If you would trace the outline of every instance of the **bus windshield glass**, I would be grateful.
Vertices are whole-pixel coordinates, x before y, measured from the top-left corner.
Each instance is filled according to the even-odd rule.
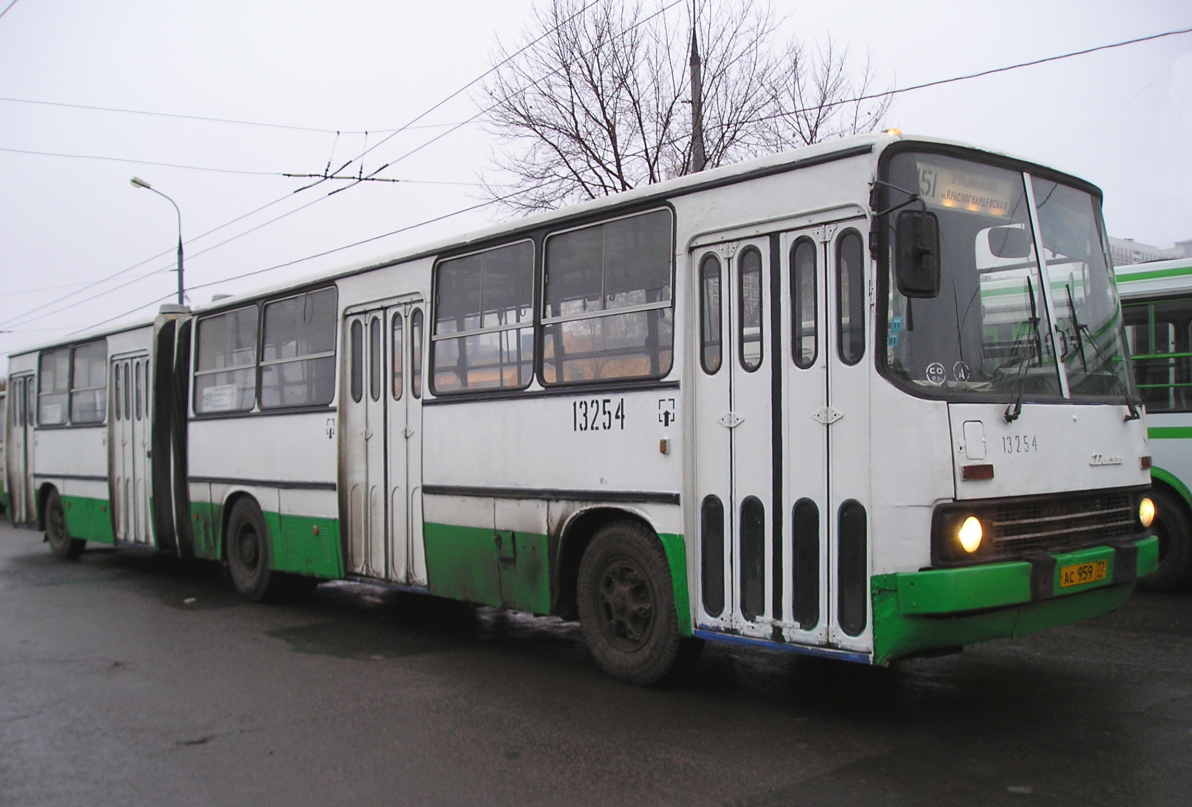
[[[891,158],[887,180],[891,207],[907,201],[913,192],[920,197],[902,209],[925,209],[937,217],[940,243],[940,292],[932,298],[908,298],[900,294],[890,259],[886,367],[894,379],[910,385],[921,394],[964,400],[1062,400],[1061,365],[1073,399],[1122,398],[1131,383],[1125,368],[1122,329],[1117,298],[1095,200],[1085,191],[1033,177],[1029,194],[1023,173],[942,155],[904,152]],[[1033,195],[1040,232],[1036,238],[1030,207]],[[1044,271],[1035,247],[1042,240]]]

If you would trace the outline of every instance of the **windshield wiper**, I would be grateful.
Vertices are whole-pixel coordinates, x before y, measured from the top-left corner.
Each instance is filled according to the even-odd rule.
[[[1072,299],[1070,284],[1065,284],[1072,314],[1072,321],[1074,325],[1082,362],[1086,375],[1089,371],[1083,357],[1083,342],[1081,336],[1082,331],[1088,336],[1088,340],[1122,393],[1128,409],[1128,415],[1124,418],[1126,422],[1139,419],[1140,414],[1125,385],[1118,374],[1114,369],[1111,360],[1103,353],[1089,327],[1079,321]]]
[[[1003,415],[1005,422],[1010,423],[1018,419],[1022,410],[1022,400],[1025,389],[1026,371],[1030,364],[1029,357],[1021,361],[1018,378],[1016,384],[1016,394],[1015,401],[1007,407]],[[1027,285],[1031,308],[1031,315],[1028,320],[1032,327],[1037,356],[1041,364],[1042,350],[1042,342],[1038,327],[1039,319],[1037,312],[1036,299],[1031,279],[1027,277]]]
[[[1077,347],[1080,357],[1083,371],[1088,374],[1088,367],[1085,359],[1083,341],[1081,334],[1081,327],[1076,310],[1070,284],[1065,284],[1065,286],[1073,322],[1075,326],[1075,335],[1077,343]]]

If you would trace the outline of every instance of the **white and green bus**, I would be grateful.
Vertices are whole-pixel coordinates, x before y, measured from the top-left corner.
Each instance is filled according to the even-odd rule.
[[[1013,156],[893,132],[829,143],[660,183],[338,271],[190,309],[168,306],[152,321],[23,350],[10,358],[7,471],[16,523],[42,526],[56,555],[75,557],[89,540],[224,562],[240,594],[257,601],[344,578],[487,605],[578,619],[596,662],[613,675],[639,684],[664,680],[692,661],[704,641],[720,641],[876,664],[1063,624],[1115,610],[1157,564],[1146,435],[1128,366],[1097,187]]]
[[[1141,582],[1153,590],[1168,590],[1187,583],[1192,572],[1192,392],[1192,258],[1123,266],[1116,269],[1136,385],[1147,409],[1148,433],[1154,461],[1152,475],[1157,512],[1155,530],[1159,539],[1160,567]]]

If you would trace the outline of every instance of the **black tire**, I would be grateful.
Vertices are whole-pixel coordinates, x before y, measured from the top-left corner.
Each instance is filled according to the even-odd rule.
[[[664,551],[656,536],[643,525],[628,520],[607,524],[598,531],[585,551],[579,569],[577,599],[581,626],[589,649],[599,666],[612,676],[630,683],[648,686],[667,680],[691,664],[698,653],[697,645],[683,642],[679,634],[670,572]]]
[[[1192,527],[1186,506],[1182,499],[1165,490],[1153,489],[1150,495],[1156,505],[1156,514],[1152,529],[1159,539],[1159,565],[1155,572],[1139,579],[1138,588],[1148,591],[1166,591],[1174,589],[1187,581],[1192,564]]]
[[[84,550],[86,541],[82,539],[71,538],[67,528],[64,510],[60,497],[56,489],[51,489],[46,496],[45,509],[46,540],[49,544],[53,555],[61,559],[70,559],[77,558]]]
[[[271,570],[271,555],[268,529],[258,504],[252,498],[242,498],[234,505],[228,521],[225,547],[229,571],[235,588],[241,597],[252,602],[260,602],[275,598],[282,593],[285,586],[285,576]]]

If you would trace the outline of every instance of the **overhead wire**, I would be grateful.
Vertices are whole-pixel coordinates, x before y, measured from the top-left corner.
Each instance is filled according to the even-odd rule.
[[[395,130],[371,147],[367,147],[354,160],[360,160],[369,153],[383,145],[399,133],[406,130],[433,112],[460,95],[544,39],[558,31],[562,26],[578,17],[602,0],[591,0],[572,15],[491,67],[479,76],[462,86],[414,118],[403,126]],[[650,19],[684,0],[675,0],[646,19]],[[453,126],[448,133],[456,130],[477,117]]]
[[[555,26],[555,27],[536,38],[497,64],[487,70],[471,81],[461,87],[423,112],[401,127],[389,133],[388,136],[373,146],[363,150],[360,155],[344,164],[340,169],[337,169],[336,173],[354,162],[358,161],[370,152],[387,142],[398,133],[412,127],[417,123],[431,113],[444,105],[444,104],[458,96],[469,88],[485,78],[499,68],[547,37],[552,34],[564,25],[565,23],[570,21],[586,11],[601,0],[591,0],[586,4],[577,11],[577,12]],[[40,311],[56,302],[67,299],[71,296],[86,290],[86,288],[91,288],[115,277],[137,267],[168,253],[164,252],[156,256],[133,266],[116,273],[85,288],[64,297],[59,300],[51,302],[25,313],[26,315]],[[448,131],[437,136],[427,143],[422,146],[428,145],[455,131],[474,120],[482,113],[478,113],[467,120],[461,123],[453,125]],[[651,15],[647,20],[652,18],[680,2],[684,0],[673,0],[675,1],[659,10],[655,15]],[[16,320],[23,319],[24,315],[19,315],[4,321],[0,321],[0,326],[7,324]],[[320,178],[310,185],[300,189],[295,192],[299,192],[325,181],[325,178]],[[264,224],[269,224],[280,219],[286,217],[283,215],[267,222]],[[67,308],[66,306],[65,308],[57,309],[44,316],[47,316],[53,313],[58,313]],[[157,271],[141,276],[141,279],[151,276],[158,273]],[[416,149],[404,155],[400,159],[404,159],[419,149]],[[290,212],[293,212],[308,207],[315,202],[313,202]],[[288,195],[270,204],[275,204],[289,197]],[[38,317],[33,319],[25,319],[24,322],[31,322],[42,317]],[[329,197],[332,194],[328,194],[328,196],[321,197],[317,200],[314,201],[316,202]],[[265,225],[261,225],[246,232],[249,232],[256,230]],[[391,162],[377,170],[382,170],[393,162]],[[124,286],[130,284],[123,284],[116,288],[123,288]],[[226,243],[228,242],[226,241],[219,244]],[[68,307],[74,307],[74,304]],[[220,227],[227,226],[226,224]],[[235,239],[228,239],[229,241]],[[199,236],[200,238],[204,236]]]
[[[327,134],[361,134],[365,130],[342,130],[302,126],[178,113],[170,113],[93,105],[10,97],[0,97],[0,102],[45,106],[94,111],[166,118],[247,126]],[[393,128],[369,130],[375,132],[392,132]]]
[[[1053,62],[1098,52],[1168,37],[1192,33],[1192,28],[1184,28],[1061,54],[943,79],[936,80],[878,93],[863,94],[854,98],[833,101],[812,107],[798,109],[747,119],[741,123],[751,123],[767,121],[805,112],[869,100],[875,100],[891,96],[969,80]]]
[[[902,88],[897,88],[887,92],[863,95],[852,99],[830,102],[824,106],[834,106],[867,100],[871,100],[948,84],[969,80],[999,73],[1047,63],[1101,51],[1177,35],[1192,33],[1192,28],[1164,32],[1115,43],[1108,44],[1043,58],[987,70],[965,75],[942,79]],[[371,147],[367,147],[355,158],[346,163],[344,167],[363,158],[367,154],[383,145],[398,133],[413,126],[417,122],[496,70],[565,24],[561,22],[558,26],[532,41],[473,80],[434,105],[424,112],[417,116],[404,126],[391,131],[387,136]],[[439,217],[407,227],[327,251],[267,268],[221,280],[189,287],[195,289],[227,282],[244,277],[255,275],[292,265],[356,246],[383,238],[436,221],[495,203],[499,199],[494,199]],[[453,126],[447,131],[440,134],[387,164],[377,171],[402,160],[428,146],[473,121],[494,107],[484,109],[462,122]],[[749,122],[756,122],[776,118],[806,110],[794,110],[788,112],[754,118]],[[662,13],[684,0],[676,0],[671,3],[660,8],[657,13],[646,18],[644,22]],[[247,234],[291,214],[287,213],[242,234]],[[600,0],[593,0],[571,17],[567,21],[584,12]],[[296,212],[328,197],[324,196],[292,211]],[[212,249],[241,236],[239,235],[208,249]],[[115,317],[91,327],[97,327],[120,317]],[[131,312],[134,312],[146,306],[140,306]],[[147,277],[158,272],[154,272],[141,277]],[[0,324],[7,324],[10,320]]]
[[[106,161],[207,172],[259,176],[273,176],[287,178],[314,178],[395,183],[450,185],[475,185],[471,182],[460,182],[374,177],[362,179],[356,176],[339,176],[325,172],[321,174],[233,169],[190,165],[97,155],[87,155],[39,151],[0,146],[0,152],[7,152],[38,156]]]
[[[97,280],[89,283],[81,289],[50,301],[6,320],[0,321],[0,326],[6,325],[23,318],[29,314],[35,313],[109,281],[175,251],[171,248]],[[228,221],[192,239],[191,242],[201,239],[290,198],[294,193],[289,193]]]
[[[503,197],[482,202],[390,231],[317,253],[264,268],[242,273],[224,278],[190,286],[186,290],[191,291],[224,284],[288,267],[346,250],[434,223],[485,207],[503,200]],[[174,292],[167,294],[115,316],[74,332],[79,333],[85,330],[90,330],[130,315],[140,310],[175,296]]]

